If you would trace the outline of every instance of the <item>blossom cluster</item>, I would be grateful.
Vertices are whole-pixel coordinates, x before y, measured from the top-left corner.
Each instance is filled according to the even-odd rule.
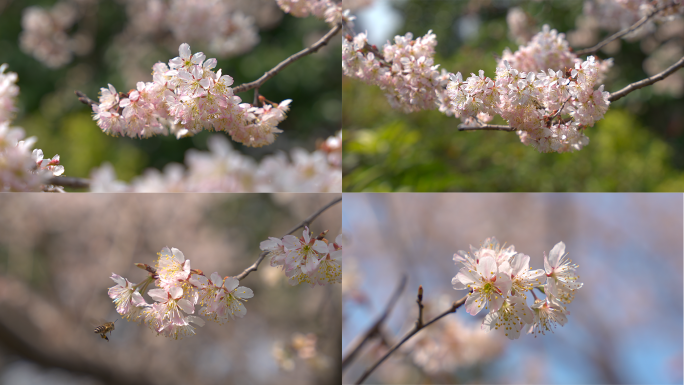
[[[209,152],[204,152],[192,149],[186,153],[185,161],[187,168],[180,164],[172,163],[166,166],[163,171],[148,169],[141,176],[134,178],[130,185],[117,180],[113,167],[107,163],[92,171],[90,189],[94,192],[260,192],[341,192],[342,187],[341,154],[341,130],[336,136],[330,137],[319,145],[317,150],[310,153],[304,149],[298,148],[291,150],[289,158],[286,154],[281,152],[265,157],[258,163],[253,159],[234,150],[227,139],[221,135],[210,137],[208,142]]]
[[[222,75],[222,70],[212,71],[217,63],[216,59],[207,59],[201,51],[192,55],[188,44],[182,43],[179,48],[180,56],[170,60],[168,66],[161,62],[153,65],[153,82],[137,82],[137,89],[120,95],[110,83],[109,88],[102,88],[98,106],[93,104],[94,118],[103,132],[116,136],[144,137],[171,132],[178,138],[193,135],[203,130],[225,131],[236,141],[251,147],[260,147],[274,142],[277,133],[283,132],[276,127],[286,116],[291,100],[286,100],[278,104],[265,103],[264,107],[257,107],[247,103],[241,103],[241,99],[233,94],[233,78],[228,75]]]
[[[541,152],[565,152],[579,150],[590,141],[582,132],[603,117],[609,106],[608,95],[600,85],[613,60],[598,61],[593,55],[583,61],[572,52],[563,34],[544,25],[542,31],[532,37],[531,41],[514,52],[506,49],[498,63],[495,80],[485,76],[481,70],[464,81],[460,72],[453,74],[443,70],[439,72],[433,60],[436,37],[431,31],[423,37],[414,40],[412,34],[396,36],[394,45],[385,44],[382,55],[376,47],[368,44],[366,34],[360,33],[353,37],[347,36],[343,43],[343,71],[346,76],[355,77],[367,83],[379,86],[385,93],[392,107],[407,113],[427,109],[437,109],[450,116],[460,117],[467,123],[486,123],[499,114],[515,129],[523,143],[534,147]]]
[[[117,284],[108,290],[108,294],[115,304],[117,312],[125,319],[142,323],[148,326],[158,334],[176,339],[195,334],[195,326],[203,326],[206,322],[195,314],[195,306],[202,306],[198,313],[215,322],[222,324],[237,317],[242,319],[246,314],[245,301],[253,296],[252,289],[239,285],[239,281],[234,277],[221,277],[216,271],[207,277],[199,270],[191,269],[190,260],[186,260],[182,252],[175,248],[164,247],[158,254],[157,264],[153,267],[143,264],[135,264],[149,272],[149,276],[138,284],[133,284],[125,278],[113,273],[111,277]],[[146,292],[155,302],[149,303],[142,297]],[[153,281],[157,288],[147,290]]]
[[[564,304],[569,304],[573,301],[575,291],[583,286],[575,274],[576,265],[566,258],[564,242],[559,242],[553,247],[548,256],[544,252],[544,269],[532,270],[529,266],[530,256],[516,252],[514,246],[502,247],[495,238],[487,238],[479,249],[471,248],[471,252],[460,251],[453,256],[456,264],[462,266],[459,273],[451,280],[455,290],[471,289],[465,304],[466,311],[474,316],[484,309],[489,311],[482,323],[482,328],[486,330],[500,330],[510,339],[517,339],[524,328],[528,334],[544,334],[559,324],[563,326],[567,321],[568,312]],[[526,302],[528,290],[536,299],[530,309]],[[532,290],[536,288],[545,293],[546,299],[538,299]]]
[[[330,0],[276,0],[279,7],[285,12],[300,18],[312,15],[319,19],[324,19],[329,25],[334,25],[346,18],[348,14],[345,14],[342,10],[341,3]]]
[[[347,36],[343,41],[342,66],[344,75],[358,78],[366,83],[379,86],[384,92],[391,106],[407,113],[427,109],[434,109],[441,105],[445,99],[444,89],[449,81],[449,74],[444,70],[438,71],[439,65],[434,64],[435,47],[437,43],[436,36],[431,30],[426,35],[413,40],[413,36],[410,32],[403,36],[395,36],[395,44],[385,43],[382,54],[375,47],[368,44],[366,33],[360,33],[353,37]],[[446,105],[444,112],[450,111]]]
[[[36,137],[25,138],[25,131],[19,127],[10,127],[10,123],[16,110],[14,98],[19,94],[19,89],[16,83],[18,74],[11,72],[5,73],[8,64],[1,64],[0,69],[0,191],[61,191],[60,188],[45,185],[49,177],[61,175],[64,171],[64,167],[59,164],[61,158],[57,155],[50,159],[45,159],[41,149],[32,149],[36,141]]]
[[[271,266],[280,266],[284,270],[289,283],[293,286],[304,282],[312,286],[338,283],[342,282],[342,238],[340,234],[333,243],[321,237],[313,237],[308,227],[304,227],[303,237],[298,238],[292,235],[287,235],[282,238],[269,237],[269,239],[260,243],[260,248],[267,252],[266,257],[270,259]]]
[[[478,75],[473,74],[464,81],[460,73],[450,75],[451,80],[447,86],[447,93],[452,106],[463,116],[475,120],[488,121],[495,115],[500,115],[515,129],[524,144],[533,146],[541,152],[565,152],[579,150],[590,141],[580,130],[594,125],[595,121],[602,119],[609,106],[610,93],[603,91],[603,85],[595,89],[606,66],[600,64],[593,55],[582,61],[570,52],[563,35],[545,25],[542,31],[534,37],[530,43],[513,54],[506,50],[497,71],[495,80],[484,76],[484,71],[480,70]]]
[[[59,68],[70,62],[74,54],[81,55],[89,53],[93,46],[92,36],[82,31],[78,31],[70,35],[68,31],[83,17],[84,4],[77,3],[94,3],[89,0],[80,0],[78,1],[61,1],[48,9],[37,6],[32,6],[24,9],[22,17],[22,31],[19,38],[21,50],[32,56],[49,68]]]

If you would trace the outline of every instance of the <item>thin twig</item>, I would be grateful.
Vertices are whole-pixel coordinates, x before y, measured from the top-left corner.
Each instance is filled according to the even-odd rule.
[[[423,296],[423,289],[422,285],[420,285],[418,291],[417,299],[416,301],[418,305],[419,310],[418,314],[418,318],[416,322],[416,328],[419,329],[423,327],[423,310],[424,306],[422,302]]]
[[[365,371],[356,383],[358,385],[362,383],[376,368],[404,343],[412,337],[421,330],[442,318],[447,315],[451,313],[455,313],[457,309],[465,303],[468,297],[468,294],[459,300],[453,303],[451,308],[436,317],[419,328],[416,326],[398,343],[391,349],[379,360],[375,364]]]
[[[338,23],[325,35],[317,42],[311,46],[289,57],[267,72],[260,78],[252,82],[243,84],[232,89],[235,94],[259,87],[269,79],[276,75],[280,71],[293,62],[301,58],[317,51],[328,43],[332,37],[340,31],[342,27],[341,23]]]
[[[510,126],[504,125],[488,125],[487,124],[480,126],[472,126],[458,125],[458,131],[480,131],[478,130],[487,131],[516,131],[516,129]]]
[[[581,56],[592,54],[596,52],[603,47],[613,41],[636,30],[644,24],[651,18],[661,11],[670,7],[677,5],[680,1],[673,1],[655,9],[647,15],[642,18],[630,27],[614,34],[592,47],[576,51],[576,55]]]
[[[665,78],[680,68],[684,67],[684,56],[679,61],[674,64],[661,73],[631,84],[624,88],[620,90],[610,94],[608,100],[611,102],[618,100],[633,91],[644,87],[652,84]]]
[[[390,298],[384,310],[378,318],[366,332],[350,343],[349,352],[342,360],[342,371],[351,363],[362,348],[369,340],[379,334],[380,334],[380,329],[391,312],[404,289],[407,281],[407,276],[403,274],[394,292]]]
[[[315,212],[292,229],[285,234],[287,235],[291,234],[295,231],[305,226],[309,226],[311,222],[329,208],[342,200],[342,197],[340,196],[324,206]],[[259,265],[263,260],[268,253],[269,252],[262,252],[257,260],[250,266],[241,273],[235,277],[239,280],[243,279],[252,272],[257,270]]]
[[[301,228],[307,227],[321,214],[330,207],[338,203],[342,200],[341,196],[334,199],[329,203],[305,219],[286,233],[286,235],[292,234],[295,231]]]
[[[75,93],[78,97],[78,100],[85,104],[90,105],[99,105],[99,103],[91,99],[84,93],[80,91],[76,90]]]
[[[54,185],[66,187],[77,188],[90,188],[90,180],[88,179],[74,177],[60,176],[55,177],[51,177],[47,182],[48,185]]]

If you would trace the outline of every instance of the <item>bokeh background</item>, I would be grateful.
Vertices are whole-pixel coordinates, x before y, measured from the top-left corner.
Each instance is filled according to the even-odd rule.
[[[180,139],[162,136],[145,139],[117,138],[103,134],[92,119],[92,109],[77,100],[74,91],[79,89],[96,101],[100,89],[110,83],[119,91],[134,89],[137,81],[152,82],[152,65],[159,61],[167,62],[178,55],[178,46],[189,41],[193,53],[200,51],[218,60],[216,69],[233,77],[236,85],[254,81],[287,57],[314,43],[330,30],[326,23],[313,17],[299,18],[284,14],[272,0],[221,0],[225,7],[253,18],[260,42],[243,53],[212,52],[208,37],[194,36],[194,40],[182,41],[168,27],[155,28],[156,20],[146,19],[142,10],[159,2],[77,0],[1,0],[0,5],[0,63],[8,63],[8,71],[17,72],[20,92],[17,102],[19,110],[11,126],[24,127],[27,136],[37,136],[36,148],[41,148],[47,158],[59,153],[67,176],[89,178],[91,170],[106,161],[113,165],[120,180],[129,181],[150,166],[161,170],[170,162],[183,163],[186,151],[191,148],[207,152],[207,138],[217,133],[204,132],[193,137]],[[288,117],[279,127],[284,131],[274,144],[260,148],[248,148],[233,142],[233,147],[257,160],[281,150],[288,151],[297,146],[311,152],[315,150],[317,140],[324,140],[340,129],[341,109],[340,38],[336,37],[319,51],[296,62],[265,83],[259,93],[275,103],[288,99],[293,99]],[[69,37],[85,36],[87,44],[78,39],[75,44],[82,52],[60,67],[49,67],[21,49],[22,17],[32,5],[50,9],[65,2],[81,16],[65,31]],[[197,35],[204,25],[200,20],[186,28],[185,34]],[[253,102],[253,90],[238,95],[246,102]],[[184,3],[177,1],[161,1],[167,8],[172,3]],[[134,19],[127,12],[144,15]],[[213,2],[192,1],[196,4]]]
[[[146,278],[146,272],[135,267],[133,263],[154,264],[158,252],[165,246],[179,248],[192,265],[209,275],[216,270],[223,276],[239,274],[256,260],[260,253],[259,242],[270,236],[279,237],[336,197],[332,194],[234,194],[230,195],[170,194],[115,194],[61,195],[18,194],[4,196],[0,201],[0,336],[0,384],[144,384],[217,383],[270,384],[277,382],[311,384],[340,382],[341,286],[289,286],[282,270],[270,266],[267,260],[240,283],[254,291],[255,296],[246,303],[247,315],[223,325],[209,321],[192,336],[179,340],[161,337],[145,326],[119,319],[107,342],[93,333],[92,321],[103,320],[112,321],[119,318],[106,291],[115,284],[110,278],[112,271],[136,283]],[[339,202],[324,212],[310,227],[315,234],[329,229],[328,238],[334,240],[341,228],[341,206]],[[310,334],[315,343],[302,337]]]
[[[659,84],[644,88],[612,104],[604,118],[586,132],[591,142],[579,152],[542,154],[521,144],[517,134],[497,131],[460,132],[456,130],[460,120],[445,115],[436,110],[405,114],[391,108],[381,90],[345,76],[342,81],[344,142],[343,191],[525,191],[684,191],[684,101],[684,68]],[[602,1],[476,1],[375,0],[363,2],[366,7],[356,9],[356,32],[368,31],[369,42],[381,48],[389,40],[394,44],[394,36],[411,32],[416,39],[431,30],[437,35],[435,63],[450,72],[461,72],[465,78],[481,69],[494,78],[496,59],[507,46],[514,52],[520,44],[510,32],[506,21],[511,9],[517,7],[527,16],[530,30],[536,32],[545,24],[568,35],[572,48],[587,48],[615,31],[603,28],[616,22],[616,17],[600,17],[590,29],[582,8]],[[613,57],[615,63],[605,83],[605,90],[612,92],[666,69],[684,55],[684,21],[681,17],[661,26],[641,39],[612,43],[596,54],[603,59]],[[499,116],[491,124],[506,124]]]
[[[352,383],[413,326],[417,316],[416,293],[419,285],[423,286],[428,320],[449,308],[451,303],[463,297],[467,291],[454,291],[450,280],[459,272],[452,259],[457,250],[470,250],[469,245],[478,248],[486,238],[494,236],[500,241],[531,257],[530,268],[543,269],[543,252],[548,253],[557,242],[563,241],[584,285],[567,307],[570,313],[566,325],[537,338],[525,334],[511,342],[503,334],[481,333],[480,326],[485,314],[469,315],[463,307],[415,335],[413,344],[396,352],[373,373],[366,383],[409,384],[453,383],[604,384],[681,384],[683,377],[683,200],[681,194],[398,194],[344,194],[343,230],[350,240],[345,252],[343,291],[343,357],[348,354],[350,343],[370,326],[382,312],[403,275],[408,277],[407,285],[393,311],[387,319],[380,338],[373,339],[354,363],[344,371],[343,383]],[[450,349],[440,350],[437,345],[446,345]]]

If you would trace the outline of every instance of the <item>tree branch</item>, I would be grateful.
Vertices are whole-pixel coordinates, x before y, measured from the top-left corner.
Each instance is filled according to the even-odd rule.
[[[505,125],[488,125],[487,124],[480,126],[474,126],[458,125],[458,131],[507,131],[511,132],[516,130],[515,128]]]
[[[99,105],[99,102],[97,102],[91,99],[84,93],[76,89],[75,93],[77,96],[79,101],[87,105]]]
[[[404,273],[401,278],[399,283],[389,300],[384,310],[378,318],[366,332],[350,343],[350,352],[342,359],[342,371],[351,363],[362,348],[369,340],[380,333],[380,328],[393,309],[400,295],[403,291],[407,281],[407,277]]]
[[[608,99],[609,101],[613,102],[625,96],[631,92],[644,87],[652,84],[665,78],[673,73],[680,68],[684,67],[684,56],[681,59],[661,73],[631,84],[624,88],[611,94]]]
[[[45,183],[49,185],[54,185],[66,187],[79,188],[90,188],[90,180],[88,179],[74,177],[60,176],[55,176],[57,177],[52,177]]]
[[[421,330],[425,328],[447,315],[451,313],[455,313],[458,308],[464,304],[468,297],[467,295],[452,304],[451,308],[447,310],[430,321],[421,327],[420,328],[417,321],[416,326],[398,343],[391,349],[380,359],[372,366],[366,370],[356,383],[358,385],[362,383],[372,372],[404,343],[407,341]]]
[[[261,87],[261,85],[274,76],[288,65],[301,58],[317,51],[328,43],[329,40],[341,30],[342,24],[338,23],[325,35],[317,42],[311,46],[289,57],[267,72],[260,78],[252,82],[243,84],[233,88],[233,93],[240,93],[252,89]]]
[[[614,40],[615,40],[634,31],[640,27],[644,24],[650,19],[654,16],[661,11],[679,4],[679,0],[674,0],[669,3],[655,9],[645,16],[638,21],[630,27],[614,34],[592,47],[576,51],[576,55],[581,56],[593,54]]]
[[[316,218],[329,208],[342,200],[341,196],[334,199],[329,203],[321,208],[305,219],[292,229],[285,234],[286,235],[292,234],[295,231],[305,226],[309,226]],[[262,252],[254,263],[237,276],[235,276],[238,280],[242,280],[253,271],[257,271],[259,265],[263,260],[268,253],[269,252]]]

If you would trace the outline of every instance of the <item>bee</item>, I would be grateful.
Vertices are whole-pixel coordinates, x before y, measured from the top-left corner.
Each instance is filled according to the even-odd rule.
[[[107,322],[100,326],[98,326],[94,329],[94,333],[96,333],[100,334],[102,338],[108,341],[109,341],[108,336],[107,338],[106,333],[111,333],[115,328],[114,324],[116,320],[113,322]]]

